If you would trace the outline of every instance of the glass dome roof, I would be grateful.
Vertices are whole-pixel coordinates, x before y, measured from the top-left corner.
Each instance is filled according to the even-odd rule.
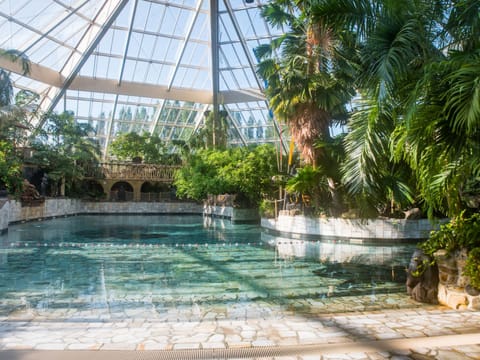
[[[282,130],[272,116],[263,93],[263,84],[255,72],[256,61],[253,49],[279,35],[283,31],[269,27],[260,16],[260,9],[265,0],[246,1],[240,0],[0,0],[0,49],[17,49],[31,60],[31,72],[24,77],[16,64],[0,58],[0,67],[11,71],[11,78],[16,89],[27,89],[40,94],[40,107],[42,111],[73,111],[77,121],[91,124],[96,130],[96,136],[105,150],[118,133],[134,131],[157,133],[167,142],[176,139],[187,139],[201,126],[205,111],[223,109],[228,112],[230,121],[230,144],[235,145],[269,142],[282,143]],[[32,119],[32,126],[41,126],[41,119]]]

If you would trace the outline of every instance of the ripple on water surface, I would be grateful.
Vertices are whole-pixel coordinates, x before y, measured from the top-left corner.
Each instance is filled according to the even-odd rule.
[[[299,240],[295,241],[266,234],[256,225],[234,224],[227,220],[204,218],[197,216],[80,216],[12,226],[7,234],[0,237],[0,316],[28,316],[98,318],[120,319],[133,316],[172,321],[216,318],[281,317],[291,313],[308,315],[327,312],[372,310],[376,309],[421,306],[409,299],[405,293],[405,268],[413,250],[411,245],[372,246]]]

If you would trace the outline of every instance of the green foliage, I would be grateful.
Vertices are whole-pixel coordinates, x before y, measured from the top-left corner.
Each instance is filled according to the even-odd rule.
[[[402,209],[412,206],[414,202],[415,182],[407,165],[401,161],[393,161],[389,145],[389,138],[398,120],[394,118],[396,111],[393,106],[384,103],[381,107],[375,100],[364,98],[358,102],[358,107],[350,121],[350,131],[345,138],[346,159],[342,165],[342,180],[349,193],[362,216],[391,215],[395,209],[391,209],[392,202],[398,208]]]
[[[215,195],[228,193],[237,195],[237,199],[241,199],[244,207],[257,206],[265,195],[272,195],[275,189],[270,178],[276,174],[275,148],[270,145],[263,145],[252,148],[234,148],[226,150],[214,150],[208,149],[200,150],[191,156],[183,168],[177,172],[174,184],[176,188],[178,197],[200,201],[206,199],[208,194]]]
[[[463,211],[461,214],[454,218],[448,223],[441,225],[440,230],[432,232],[428,240],[419,245],[427,255],[431,255],[439,249],[444,249],[449,253],[462,248],[470,250],[480,246],[480,214],[476,213],[468,217],[467,217]]]
[[[109,147],[110,153],[111,155],[115,156],[120,160],[131,160],[136,157],[141,157],[143,154],[142,148],[149,134],[144,133],[143,135],[133,132],[118,135],[111,143]]]
[[[31,144],[33,151],[33,156],[29,161],[35,164],[48,173],[49,183],[54,194],[58,194],[60,183],[64,181],[66,190],[66,195],[73,196],[79,195],[80,191],[80,183],[87,172],[92,163],[99,160],[100,152],[99,144],[87,136],[92,129],[87,125],[76,123],[71,112],[65,112],[61,114],[53,113],[46,115],[45,125],[38,133],[36,137]]]
[[[189,145],[193,148],[200,149],[200,148],[211,149],[220,149],[218,150],[226,149],[228,137],[228,111],[222,110],[216,114],[212,111],[206,111],[205,114],[204,125],[192,137],[189,141]]]
[[[274,218],[276,214],[275,213],[275,202],[271,200],[267,199],[262,199],[260,203],[259,204],[259,213],[261,217],[270,218]]]
[[[14,194],[21,189],[22,176],[21,178],[21,162],[18,156],[16,156],[14,147],[13,147],[12,143],[4,140],[0,140],[0,190],[4,186],[8,191],[9,193]]]
[[[464,275],[470,277],[470,285],[477,289],[480,289],[480,247],[477,247],[469,252],[469,253],[464,270]]]
[[[0,68],[0,190],[6,188],[10,194],[17,194],[22,188],[22,159],[17,148],[22,146],[26,138],[26,134],[25,130],[29,128],[27,121],[27,115],[36,110],[36,101],[39,96],[27,90],[20,90],[13,100],[13,86],[8,72]],[[20,62],[24,74],[28,73],[30,64],[27,58],[20,52],[16,50],[6,50],[0,49],[0,56],[14,62]]]
[[[455,250],[466,249],[468,253],[464,274],[470,278],[470,284],[475,288],[480,289],[480,213],[475,213],[470,216],[466,216],[464,211],[448,223],[441,226],[440,230],[432,232],[428,240],[420,244],[421,249],[427,254],[431,256],[438,250],[443,249],[449,254],[453,253]]]
[[[288,180],[286,185],[286,189],[289,193],[293,193],[297,192],[301,194],[308,195],[312,196],[317,192],[319,187],[321,174],[320,170],[310,165],[306,165],[305,167],[299,168],[294,176]]]
[[[314,145],[318,137],[326,139],[329,135],[329,126],[343,118],[347,111],[346,104],[355,95],[354,82],[354,72],[350,56],[355,57],[352,45],[352,36],[350,29],[340,28],[334,23],[326,24],[324,20],[315,18],[314,6],[320,3],[290,2],[280,0],[269,2],[262,9],[262,15],[269,24],[284,28],[286,33],[268,44],[261,45],[254,50],[259,62],[256,73],[269,84],[265,90],[269,104],[277,118],[288,123],[291,135],[303,157],[304,162],[310,165],[316,165],[318,152]]]
[[[166,165],[179,163],[179,157],[175,154],[171,154],[160,137],[156,134],[152,135],[148,133],[139,134],[134,132],[119,134],[109,146],[110,154],[123,161],[131,161],[136,158],[142,158],[145,163],[156,164],[162,164]]]

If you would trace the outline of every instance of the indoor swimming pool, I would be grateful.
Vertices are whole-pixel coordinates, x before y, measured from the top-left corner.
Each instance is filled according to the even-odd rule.
[[[221,319],[275,318],[287,314],[310,314],[421,306],[408,298],[405,291],[405,270],[415,245],[405,244],[379,246],[343,243],[339,241],[307,241],[267,235],[257,224],[232,224],[229,220],[187,216],[87,215],[10,225],[8,234],[0,236],[0,316],[14,317],[31,316],[47,318],[120,319],[139,317],[169,321],[185,321]]]

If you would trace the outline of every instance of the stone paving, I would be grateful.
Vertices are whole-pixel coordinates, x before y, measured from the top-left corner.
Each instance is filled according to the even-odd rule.
[[[95,309],[69,315],[65,310],[42,315],[31,311],[24,311],[0,317],[0,359],[11,350],[81,350],[168,351],[222,349],[249,349],[261,347],[302,349],[311,346],[321,346],[316,349],[324,354],[302,354],[267,357],[274,359],[480,359],[480,311],[463,310],[458,311],[439,306],[420,306],[415,308],[379,310],[375,311],[325,313],[321,311],[300,314],[285,310],[241,309],[249,312],[243,316],[226,316],[221,312],[210,311],[189,320],[179,312],[157,315],[142,308],[124,310],[124,319],[99,315]],[[411,343],[396,349],[384,348],[388,341],[410,339]],[[359,345],[358,349],[328,351],[320,347],[336,345]],[[440,339],[436,345],[422,346],[422,339],[435,339]],[[461,336],[474,334],[474,338],[460,344],[456,342]],[[362,348],[367,343],[371,345]]]

